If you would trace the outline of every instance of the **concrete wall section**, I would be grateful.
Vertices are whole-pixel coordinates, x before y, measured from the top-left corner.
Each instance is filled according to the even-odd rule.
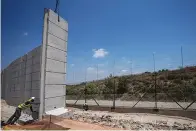
[[[32,96],[35,96],[36,98],[36,102],[39,103],[40,99],[39,93],[40,89],[40,70],[41,50],[41,46],[34,48],[34,49],[23,56],[13,61],[3,72],[3,79],[2,83],[3,93],[2,91],[3,96],[7,103],[11,105],[16,106],[21,103],[28,99]]]
[[[5,99],[5,82],[4,81],[6,77],[6,72],[7,71],[3,70],[1,72],[1,99]]]
[[[67,42],[68,30],[68,26],[67,22],[60,17],[60,21],[58,21],[58,15],[51,10],[47,10],[46,12],[45,19],[48,22],[45,22],[44,29],[45,33],[44,36],[46,35],[46,39],[44,38],[43,37],[43,42],[45,40],[43,43],[43,47],[45,46],[45,57],[45,71],[43,75],[45,74],[44,85],[44,112],[54,109],[62,107],[65,107],[65,82],[66,72]]]
[[[7,103],[11,105],[16,106],[21,103],[33,96],[37,99],[34,100],[37,105],[32,106],[38,112],[40,117],[47,111],[58,108],[65,107],[65,85],[66,71],[67,49],[68,24],[63,18],[59,17],[61,21],[58,21],[58,15],[49,9],[45,9],[44,14],[44,19],[43,38],[42,45],[33,49],[33,50],[29,52],[23,56],[13,61],[7,68],[2,71],[1,76],[2,84],[1,82],[2,93],[1,91],[2,98],[6,100]]]

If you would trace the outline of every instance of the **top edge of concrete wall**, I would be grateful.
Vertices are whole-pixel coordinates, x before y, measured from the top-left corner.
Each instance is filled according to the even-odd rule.
[[[68,22],[59,15],[59,22],[58,19],[58,15],[56,15],[56,14],[52,9],[46,8],[45,10],[49,12],[49,21],[58,26],[65,30],[67,33],[68,31]]]
[[[29,55],[27,54],[41,47],[42,46],[42,42],[41,45],[38,46],[25,53],[25,55],[21,56],[10,62],[10,64],[9,64],[4,68],[0,70],[3,71],[7,69],[9,67],[14,65],[16,61],[20,60],[21,59],[25,59],[26,55]]]

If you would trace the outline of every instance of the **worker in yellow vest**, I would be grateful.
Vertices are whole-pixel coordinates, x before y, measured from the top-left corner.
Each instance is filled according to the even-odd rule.
[[[31,112],[34,112],[32,108],[32,102],[34,102],[35,98],[36,97],[31,97],[30,99],[23,103],[18,105],[18,106],[15,111],[15,112],[8,120],[6,124],[11,124],[11,125],[15,123],[19,118],[21,115],[21,111],[26,109],[29,108],[30,108]]]

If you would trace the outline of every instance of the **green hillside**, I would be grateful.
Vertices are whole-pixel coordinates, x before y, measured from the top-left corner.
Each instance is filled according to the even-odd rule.
[[[189,66],[191,67],[187,67],[175,70],[159,70],[158,72],[154,73],[146,72],[141,74],[133,75],[122,76],[118,77],[114,77],[111,75],[107,78],[103,80],[96,81],[78,84],[79,85],[67,85],[67,99],[76,99],[84,90],[86,86],[88,96],[93,95],[96,99],[100,99],[105,100],[113,99],[114,90],[114,86],[115,84],[115,89],[116,99],[125,100],[138,100],[146,91],[147,93],[142,100],[147,100],[152,101],[154,100],[155,90],[155,80],[156,78],[157,87],[156,85],[157,99],[160,101],[172,101],[173,97],[176,101],[190,101],[190,102],[196,99],[196,66]]]

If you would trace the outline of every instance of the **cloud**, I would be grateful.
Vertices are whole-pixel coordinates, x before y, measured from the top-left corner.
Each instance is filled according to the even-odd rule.
[[[96,58],[104,58],[107,54],[108,56],[109,52],[102,48],[98,49],[97,50],[95,49],[91,50],[94,52],[93,57]]]
[[[88,67],[87,70],[88,73],[91,73],[96,74],[97,72],[97,68],[92,67]],[[98,70],[98,74],[102,74],[106,72],[103,70]]]
[[[74,67],[75,65],[76,64],[71,64],[71,67]]]
[[[122,60],[126,60],[126,58],[124,57],[122,57]]]
[[[128,64],[134,63],[133,62],[133,61],[125,57],[122,57],[122,61]]]
[[[87,69],[88,73],[90,71],[95,71],[95,68],[91,67],[88,67]]]
[[[172,58],[170,57],[166,57],[162,60],[167,61],[172,61]]]
[[[26,32],[22,35],[27,36],[28,36],[28,32]]]
[[[99,67],[102,67],[106,64],[98,64]]]
[[[124,69],[120,71],[123,73],[127,73],[129,71]]]
[[[99,70],[98,73],[101,74],[105,73],[105,71],[103,70]]]
[[[131,64],[133,62],[131,61],[127,61],[128,64]]]
[[[118,76],[125,75],[129,73],[129,70],[125,69],[120,69],[122,70],[117,70],[113,73]]]

